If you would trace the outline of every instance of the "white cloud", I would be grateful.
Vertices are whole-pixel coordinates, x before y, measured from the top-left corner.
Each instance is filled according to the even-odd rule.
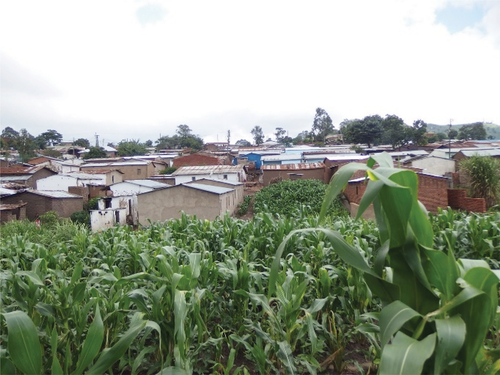
[[[173,134],[178,124],[188,124],[194,132],[210,140],[223,137],[230,128],[234,139],[249,138],[252,126],[261,125],[267,136],[279,126],[289,130],[292,136],[311,127],[316,107],[323,107],[337,124],[345,118],[357,118],[372,114],[396,114],[409,123],[418,118],[435,123],[447,123],[450,117],[459,122],[482,120],[500,122],[499,96],[493,88],[500,86],[499,7],[492,1],[486,2],[487,12],[480,29],[470,29],[451,35],[444,26],[434,24],[436,9],[450,3],[444,0],[400,1],[395,0],[343,2],[317,1],[308,3],[283,1],[245,3],[230,1],[159,2],[155,3],[140,1],[73,2],[49,1],[2,2],[0,13],[0,32],[11,37],[2,39],[1,51],[58,92],[42,99],[50,110],[42,111],[33,103],[20,98],[21,102],[7,101],[10,123],[5,123],[3,114],[1,126],[29,127],[54,120],[65,137],[90,137],[96,132],[104,134],[106,139],[118,141],[124,138],[157,139],[160,134]],[[154,22],[139,23],[136,14],[141,9],[147,9]],[[23,107],[34,115],[31,124],[21,117]],[[160,6],[158,17],[151,10]]]

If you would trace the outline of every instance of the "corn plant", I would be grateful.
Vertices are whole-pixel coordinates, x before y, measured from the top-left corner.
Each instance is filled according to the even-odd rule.
[[[299,231],[322,231],[333,245],[336,251],[345,262],[363,272],[364,278],[372,291],[383,301],[384,305],[379,317],[381,348],[380,374],[409,373],[445,373],[462,374],[477,373],[484,365],[484,358],[489,355],[482,347],[489,329],[497,316],[499,271],[492,271],[486,262],[464,259],[456,260],[451,247],[445,251],[432,250],[433,236],[432,227],[424,208],[417,200],[418,182],[416,174],[409,170],[393,168],[392,159],[386,153],[369,158],[367,164],[352,163],[345,166],[337,172],[330,183],[320,216],[320,220],[324,219],[330,203],[341,191],[355,171],[364,169],[369,180],[358,210],[358,217],[371,203],[374,207],[381,245],[375,257],[374,263],[371,267],[358,249],[348,244],[340,233],[324,228],[307,229]],[[270,293],[274,292],[280,266],[280,259],[289,238],[298,232],[294,230],[278,248],[270,275]],[[500,360],[496,360],[489,368],[499,368]],[[379,167],[374,169],[376,162]]]

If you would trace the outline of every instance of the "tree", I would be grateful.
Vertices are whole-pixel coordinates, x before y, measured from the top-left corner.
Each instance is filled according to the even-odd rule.
[[[325,110],[321,108],[317,108],[313,123],[311,132],[316,142],[325,142],[326,136],[333,132],[334,130],[331,118]]]
[[[280,127],[277,127],[276,130],[275,134],[276,140],[279,143],[283,143],[283,139],[285,138],[287,131]]]
[[[446,134],[442,132],[440,132],[436,134],[436,136],[437,140],[441,142],[447,138]]]
[[[153,146],[153,142],[152,140],[148,140],[143,144],[147,147],[151,147]]]
[[[118,145],[117,150],[117,154],[120,156],[128,156],[143,155],[147,153],[147,149],[145,145],[138,140],[122,140]]]
[[[369,147],[379,141],[383,133],[382,122],[383,120],[381,116],[377,115],[367,116],[362,120],[357,119],[353,120],[344,120],[340,125],[340,131],[344,137],[344,141],[351,143],[358,143],[365,144]]]
[[[460,164],[460,171],[465,175],[471,196],[477,198],[484,198],[488,208],[498,203],[498,201],[500,194],[500,162],[492,157],[475,155],[467,159],[463,160]]]
[[[19,136],[19,132],[10,127],[7,127],[2,130],[1,137],[1,147],[4,149],[15,148],[15,145]]]
[[[247,147],[251,146],[251,143],[245,139],[242,139],[238,140],[235,144],[235,145],[245,147]]]
[[[461,140],[467,140],[471,139],[476,140],[482,140],[486,139],[486,131],[482,122],[475,122],[477,123],[469,124],[465,125],[460,128],[458,134],[458,138]]]
[[[80,138],[78,139],[72,143],[72,145],[76,146],[85,147],[83,148],[88,148],[90,147],[90,143],[89,140],[82,138]]]
[[[386,118],[382,122],[383,133],[382,142],[390,144],[394,149],[403,145],[408,142],[408,139],[410,135],[410,131],[409,129],[402,119],[395,115],[386,115]]]
[[[175,136],[163,136],[159,138],[156,142],[156,150],[158,151],[162,149],[189,148],[196,150],[201,150],[203,147],[203,140],[198,136],[192,134],[192,130],[188,126],[183,124],[178,126],[176,132]]]
[[[419,119],[420,120],[415,120],[413,123],[411,134],[412,134],[412,140],[414,144],[421,146],[426,145],[428,141],[425,135],[427,131],[427,125],[424,121]]]
[[[305,143],[312,142],[313,139],[312,134],[307,131],[301,131],[296,137],[292,139],[293,144],[301,144]]]
[[[108,156],[105,151],[102,147],[90,147],[88,152],[83,156],[83,159],[100,158],[104,158],[108,157]]]
[[[24,128],[20,130],[15,146],[18,152],[22,162],[25,162],[30,159],[36,156],[34,151],[36,147],[34,140],[34,137]]]
[[[256,145],[259,145],[263,143],[264,141],[264,134],[262,128],[259,126],[255,126],[251,131],[251,133],[253,136],[254,141]]]
[[[63,137],[60,133],[55,130],[51,129],[48,129],[47,131],[39,135],[46,141],[46,142],[48,146],[53,146],[58,144],[61,143]]]

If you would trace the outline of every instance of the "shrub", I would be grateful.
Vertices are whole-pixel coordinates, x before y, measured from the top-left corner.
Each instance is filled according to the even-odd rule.
[[[491,157],[474,155],[468,159],[464,160],[460,163],[460,170],[466,177],[468,181],[467,183],[471,196],[477,198],[484,198],[488,207],[495,205],[498,201],[500,186],[500,162]]]
[[[252,196],[248,195],[243,198],[243,202],[242,203],[238,205],[237,214],[240,216],[242,216],[246,214],[247,213],[250,206],[250,204],[252,200]]]
[[[90,215],[88,211],[84,210],[80,211],[78,211],[74,213],[70,216],[71,221],[75,223],[85,224],[86,225],[90,225]]]
[[[41,224],[43,225],[50,226],[54,225],[60,222],[60,219],[58,213],[54,211],[49,211],[44,214],[40,215],[39,219]]]
[[[161,171],[160,170],[160,174],[171,174],[177,170],[177,168],[172,166],[166,168]]]
[[[95,198],[91,198],[85,205],[84,203],[84,210],[87,211],[94,210],[98,209],[98,202],[100,198],[96,197],[93,197]]]
[[[305,179],[303,180],[286,180],[272,184],[264,188],[255,195],[255,200],[254,207],[256,212],[269,212],[280,215],[286,215],[298,210],[303,206],[308,206],[311,213],[319,213],[325,193],[327,185],[318,180]],[[332,205],[332,211],[337,214],[345,212],[338,198]]]

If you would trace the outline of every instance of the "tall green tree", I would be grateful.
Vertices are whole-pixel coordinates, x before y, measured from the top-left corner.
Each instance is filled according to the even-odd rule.
[[[102,147],[90,147],[89,150],[89,152],[84,155],[83,158],[84,159],[100,158],[104,158],[108,157],[107,153],[105,151]]]
[[[277,127],[275,133],[274,133],[276,138],[276,142],[281,143],[283,143],[284,138],[285,138],[287,133],[286,130],[281,127]]]
[[[61,143],[63,137],[60,133],[55,130],[51,129],[49,129],[45,132],[40,134],[40,138],[41,136],[45,140],[47,145],[50,146],[54,146],[60,143]]]
[[[88,139],[80,138],[76,140],[72,143],[72,145],[76,146],[85,147],[83,148],[88,148],[90,147],[90,143]]]
[[[258,145],[262,144],[264,141],[264,134],[262,128],[259,126],[255,126],[251,131],[254,141],[255,144]]]
[[[499,203],[500,191],[500,161],[491,157],[475,155],[462,161],[459,167],[460,172],[465,175],[471,196],[477,198],[484,198],[488,208]]]
[[[34,140],[35,138],[24,128],[20,130],[15,146],[19,154],[21,161],[25,162],[30,159],[36,156],[35,151],[36,146]]]
[[[10,127],[5,127],[2,131],[0,139],[1,141],[1,147],[4,149],[15,148],[15,145],[19,136],[19,132]]]
[[[325,110],[321,108],[317,108],[312,127],[311,132],[313,134],[315,142],[325,142],[326,136],[334,132],[333,124],[331,118]]]
[[[383,133],[382,142],[389,144],[394,148],[400,147],[408,142],[410,135],[411,131],[401,118],[395,115],[386,115],[382,122]]]
[[[122,140],[118,145],[117,150],[117,154],[120,156],[127,156],[144,155],[147,153],[147,149],[146,145],[142,143],[138,140]]]
[[[468,124],[463,126],[459,129],[458,138],[461,140],[483,140],[487,138],[486,131],[482,122],[475,122],[477,123]]]
[[[378,115],[374,115],[370,116],[366,116],[364,119],[344,120],[340,125],[340,131],[344,137],[344,141],[348,143],[354,143],[365,144],[369,147],[379,142],[383,133],[382,121],[383,121],[382,117]]]
[[[251,144],[248,140],[244,139],[242,139],[238,140],[235,144],[235,145],[244,147],[248,147],[252,145]]]
[[[413,122],[413,124],[411,132],[412,137],[411,137],[414,144],[421,146],[425,145],[428,141],[425,135],[427,132],[427,125],[423,120],[419,119]]]

